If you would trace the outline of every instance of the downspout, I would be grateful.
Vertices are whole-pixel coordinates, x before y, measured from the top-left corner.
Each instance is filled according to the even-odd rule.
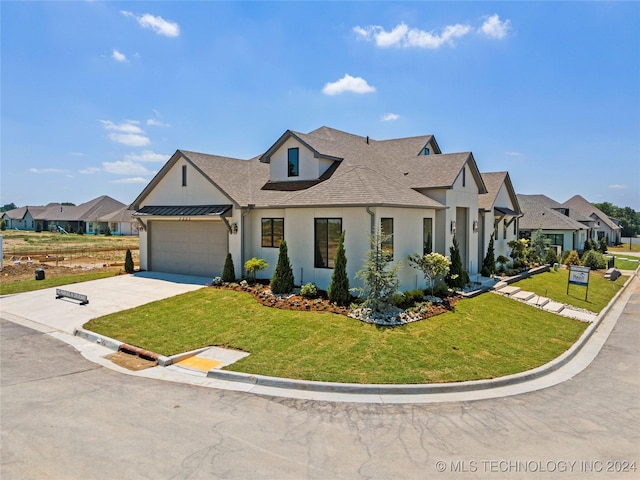
[[[370,216],[371,217],[370,222],[370,229],[371,235],[374,235],[375,233],[375,213],[371,210],[369,206],[368,206],[364,208],[366,209],[366,211]]]
[[[240,232],[241,238],[241,273],[244,272],[245,256],[245,234],[244,230],[245,226],[245,217],[249,214],[251,210],[255,205],[249,203],[246,209],[242,209],[241,218],[241,228]]]

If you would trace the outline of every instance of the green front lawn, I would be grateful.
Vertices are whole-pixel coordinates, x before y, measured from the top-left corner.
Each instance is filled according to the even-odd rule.
[[[640,258],[635,256],[627,256],[623,254],[612,254],[615,258],[615,268],[622,270],[636,270],[638,267]],[[629,261],[633,259],[637,261]]]
[[[614,282],[604,279],[604,271],[591,271],[589,275],[589,283],[587,299],[585,300],[586,287],[571,284],[567,295],[568,269],[561,269],[556,272],[552,271],[535,275],[512,284],[512,286],[521,288],[521,290],[532,292],[557,302],[585,309],[598,314],[609,302],[622,287],[627,280],[628,276],[621,276]]]
[[[42,280],[27,280],[11,282],[4,281],[0,282],[0,295],[13,294],[60,286],[111,277],[117,275],[112,271],[101,271],[89,273],[49,278]]]
[[[586,328],[587,324],[555,315],[494,294],[486,294],[459,302],[453,312],[396,328],[378,327],[332,313],[290,311],[261,306],[248,293],[212,288],[206,288],[90,321],[84,328],[165,355],[170,355],[209,345],[217,345],[240,349],[252,354],[226,369],[248,373],[307,380],[364,383],[439,383],[492,378],[524,371],[544,364],[557,357],[573,344]]]

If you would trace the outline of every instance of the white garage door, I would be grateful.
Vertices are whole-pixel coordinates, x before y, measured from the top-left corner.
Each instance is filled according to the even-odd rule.
[[[212,277],[221,276],[228,248],[228,238],[226,225],[220,221],[151,221],[149,230],[150,242],[150,270],[155,271]]]

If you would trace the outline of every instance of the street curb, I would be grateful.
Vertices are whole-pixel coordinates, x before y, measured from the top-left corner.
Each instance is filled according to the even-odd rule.
[[[436,384],[396,384],[392,385],[380,384],[360,384],[310,381],[297,380],[213,369],[206,374],[208,378],[259,386],[318,392],[356,394],[402,395],[455,393],[486,390],[518,384],[537,379],[554,372],[568,363],[581,351],[601,323],[604,318],[638,273],[639,268],[627,280],[622,287],[572,346],[560,356],[549,362],[537,368],[523,372],[498,378],[473,381]]]
[[[92,343],[100,345],[115,351],[118,351],[123,343],[119,341],[81,328],[76,328],[73,335],[84,339]]]

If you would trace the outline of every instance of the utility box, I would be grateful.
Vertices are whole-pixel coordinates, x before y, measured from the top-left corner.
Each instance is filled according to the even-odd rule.
[[[45,272],[43,269],[39,268],[35,270],[35,280],[44,280],[45,278]]]

